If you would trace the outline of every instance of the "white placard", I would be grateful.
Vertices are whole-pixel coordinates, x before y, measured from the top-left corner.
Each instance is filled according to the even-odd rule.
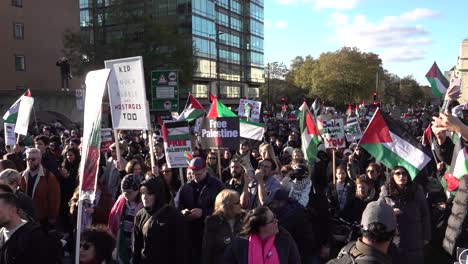
[[[18,115],[14,132],[23,135],[27,135],[29,123],[30,115],[34,102],[34,98],[27,96],[22,96],[21,99]]]
[[[5,142],[5,145],[9,145],[12,146],[16,144],[15,129],[15,124],[8,123],[4,123]]]
[[[323,120],[322,121],[322,128],[320,132],[324,140],[325,146],[327,149],[330,148],[344,148],[346,145],[344,127],[344,123],[342,118],[337,119]]]
[[[238,115],[241,117],[246,117],[250,120],[255,122],[259,122],[260,118],[261,108],[262,102],[258,101],[251,100],[245,99],[240,99]],[[250,106],[250,113],[247,113],[245,108],[246,104]]]
[[[143,61],[141,56],[105,61],[105,67],[112,70],[108,82],[108,90],[113,127],[114,129],[143,130],[149,130],[148,125],[146,103],[146,93],[144,77]]]

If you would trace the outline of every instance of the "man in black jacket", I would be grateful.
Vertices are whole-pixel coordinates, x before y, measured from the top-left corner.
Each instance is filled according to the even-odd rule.
[[[215,200],[219,192],[224,189],[223,183],[218,179],[208,175],[205,160],[199,157],[195,157],[190,162],[187,172],[187,178],[194,179],[183,185],[179,191],[175,200],[176,202],[176,206],[181,212],[188,222],[189,232],[189,240],[190,238],[192,252],[191,257],[191,263],[193,264],[200,263],[201,257],[201,249],[204,227],[204,222],[205,218],[213,213]]]
[[[17,200],[16,196],[11,193],[0,193],[0,263],[10,264],[11,263],[19,264],[40,263],[56,263],[59,258],[55,242],[43,232],[39,224],[25,221],[18,215]]]

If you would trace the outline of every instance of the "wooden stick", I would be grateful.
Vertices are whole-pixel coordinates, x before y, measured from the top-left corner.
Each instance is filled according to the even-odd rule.
[[[183,169],[181,166],[179,169],[179,176],[181,184],[184,184],[185,183],[183,173]]]
[[[120,162],[121,159],[120,144],[118,136],[118,131],[116,128],[114,131],[114,141],[116,145],[116,152],[117,162]],[[118,169],[120,169],[119,167]]]
[[[219,179],[222,180],[222,178],[221,171],[222,173],[221,166],[221,160],[220,149],[217,150],[218,158],[218,167]]]
[[[333,183],[335,186],[336,182],[336,162],[335,164],[336,159],[335,151],[336,151],[333,147],[332,152],[332,156],[333,172]]]

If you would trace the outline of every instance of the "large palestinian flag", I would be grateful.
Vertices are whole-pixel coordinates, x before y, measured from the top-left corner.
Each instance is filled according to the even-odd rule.
[[[444,95],[447,90],[449,83],[448,81],[442,73],[436,63],[435,61],[434,63],[426,75],[426,77],[428,80],[431,86],[433,95],[440,98]]]
[[[215,97],[214,96],[210,94],[210,98],[212,102],[210,109],[207,115],[208,118],[229,117],[237,117],[237,115]]]
[[[383,163],[386,167],[391,168],[398,165],[405,167],[408,171],[412,179],[426,166],[431,159],[423,150],[419,142],[415,139],[408,132],[404,130],[403,126],[386,114],[381,111],[379,107],[372,118],[361,139],[359,145],[366,150],[379,161]]]

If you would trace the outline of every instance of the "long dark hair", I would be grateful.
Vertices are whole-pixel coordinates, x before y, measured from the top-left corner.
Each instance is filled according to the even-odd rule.
[[[241,235],[247,236],[254,233],[258,233],[260,231],[260,227],[266,224],[268,220],[267,217],[267,213],[270,209],[266,206],[262,206],[251,210],[247,213],[244,219],[244,224],[240,232]]]
[[[96,255],[95,260],[99,263],[103,261],[107,262],[112,260],[112,252],[115,245],[115,240],[111,233],[107,227],[103,225],[99,225],[97,226],[92,226],[85,230],[81,235],[81,241],[90,243],[94,245]]]
[[[391,170],[391,175],[388,180],[387,185],[388,191],[390,195],[396,198],[397,198],[403,202],[407,202],[414,199],[417,188],[417,185],[413,182],[407,169],[401,166],[396,166]],[[407,178],[408,180],[406,184],[403,189],[398,188],[397,184],[396,183],[393,178],[394,173],[398,170],[402,170],[407,174]]]
[[[70,175],[76,177],[77,180],[78,175],[79,165],[81,160],[81,156],[79,150],[75,148],[70,148],[66,151],[65,156],[65,157],[62,163],[62,167],[69,171]],[[68,152],[72,152],[75,156],[75,160],[73,163],[69,162],[67,158],[66,157],[66,153]]]

